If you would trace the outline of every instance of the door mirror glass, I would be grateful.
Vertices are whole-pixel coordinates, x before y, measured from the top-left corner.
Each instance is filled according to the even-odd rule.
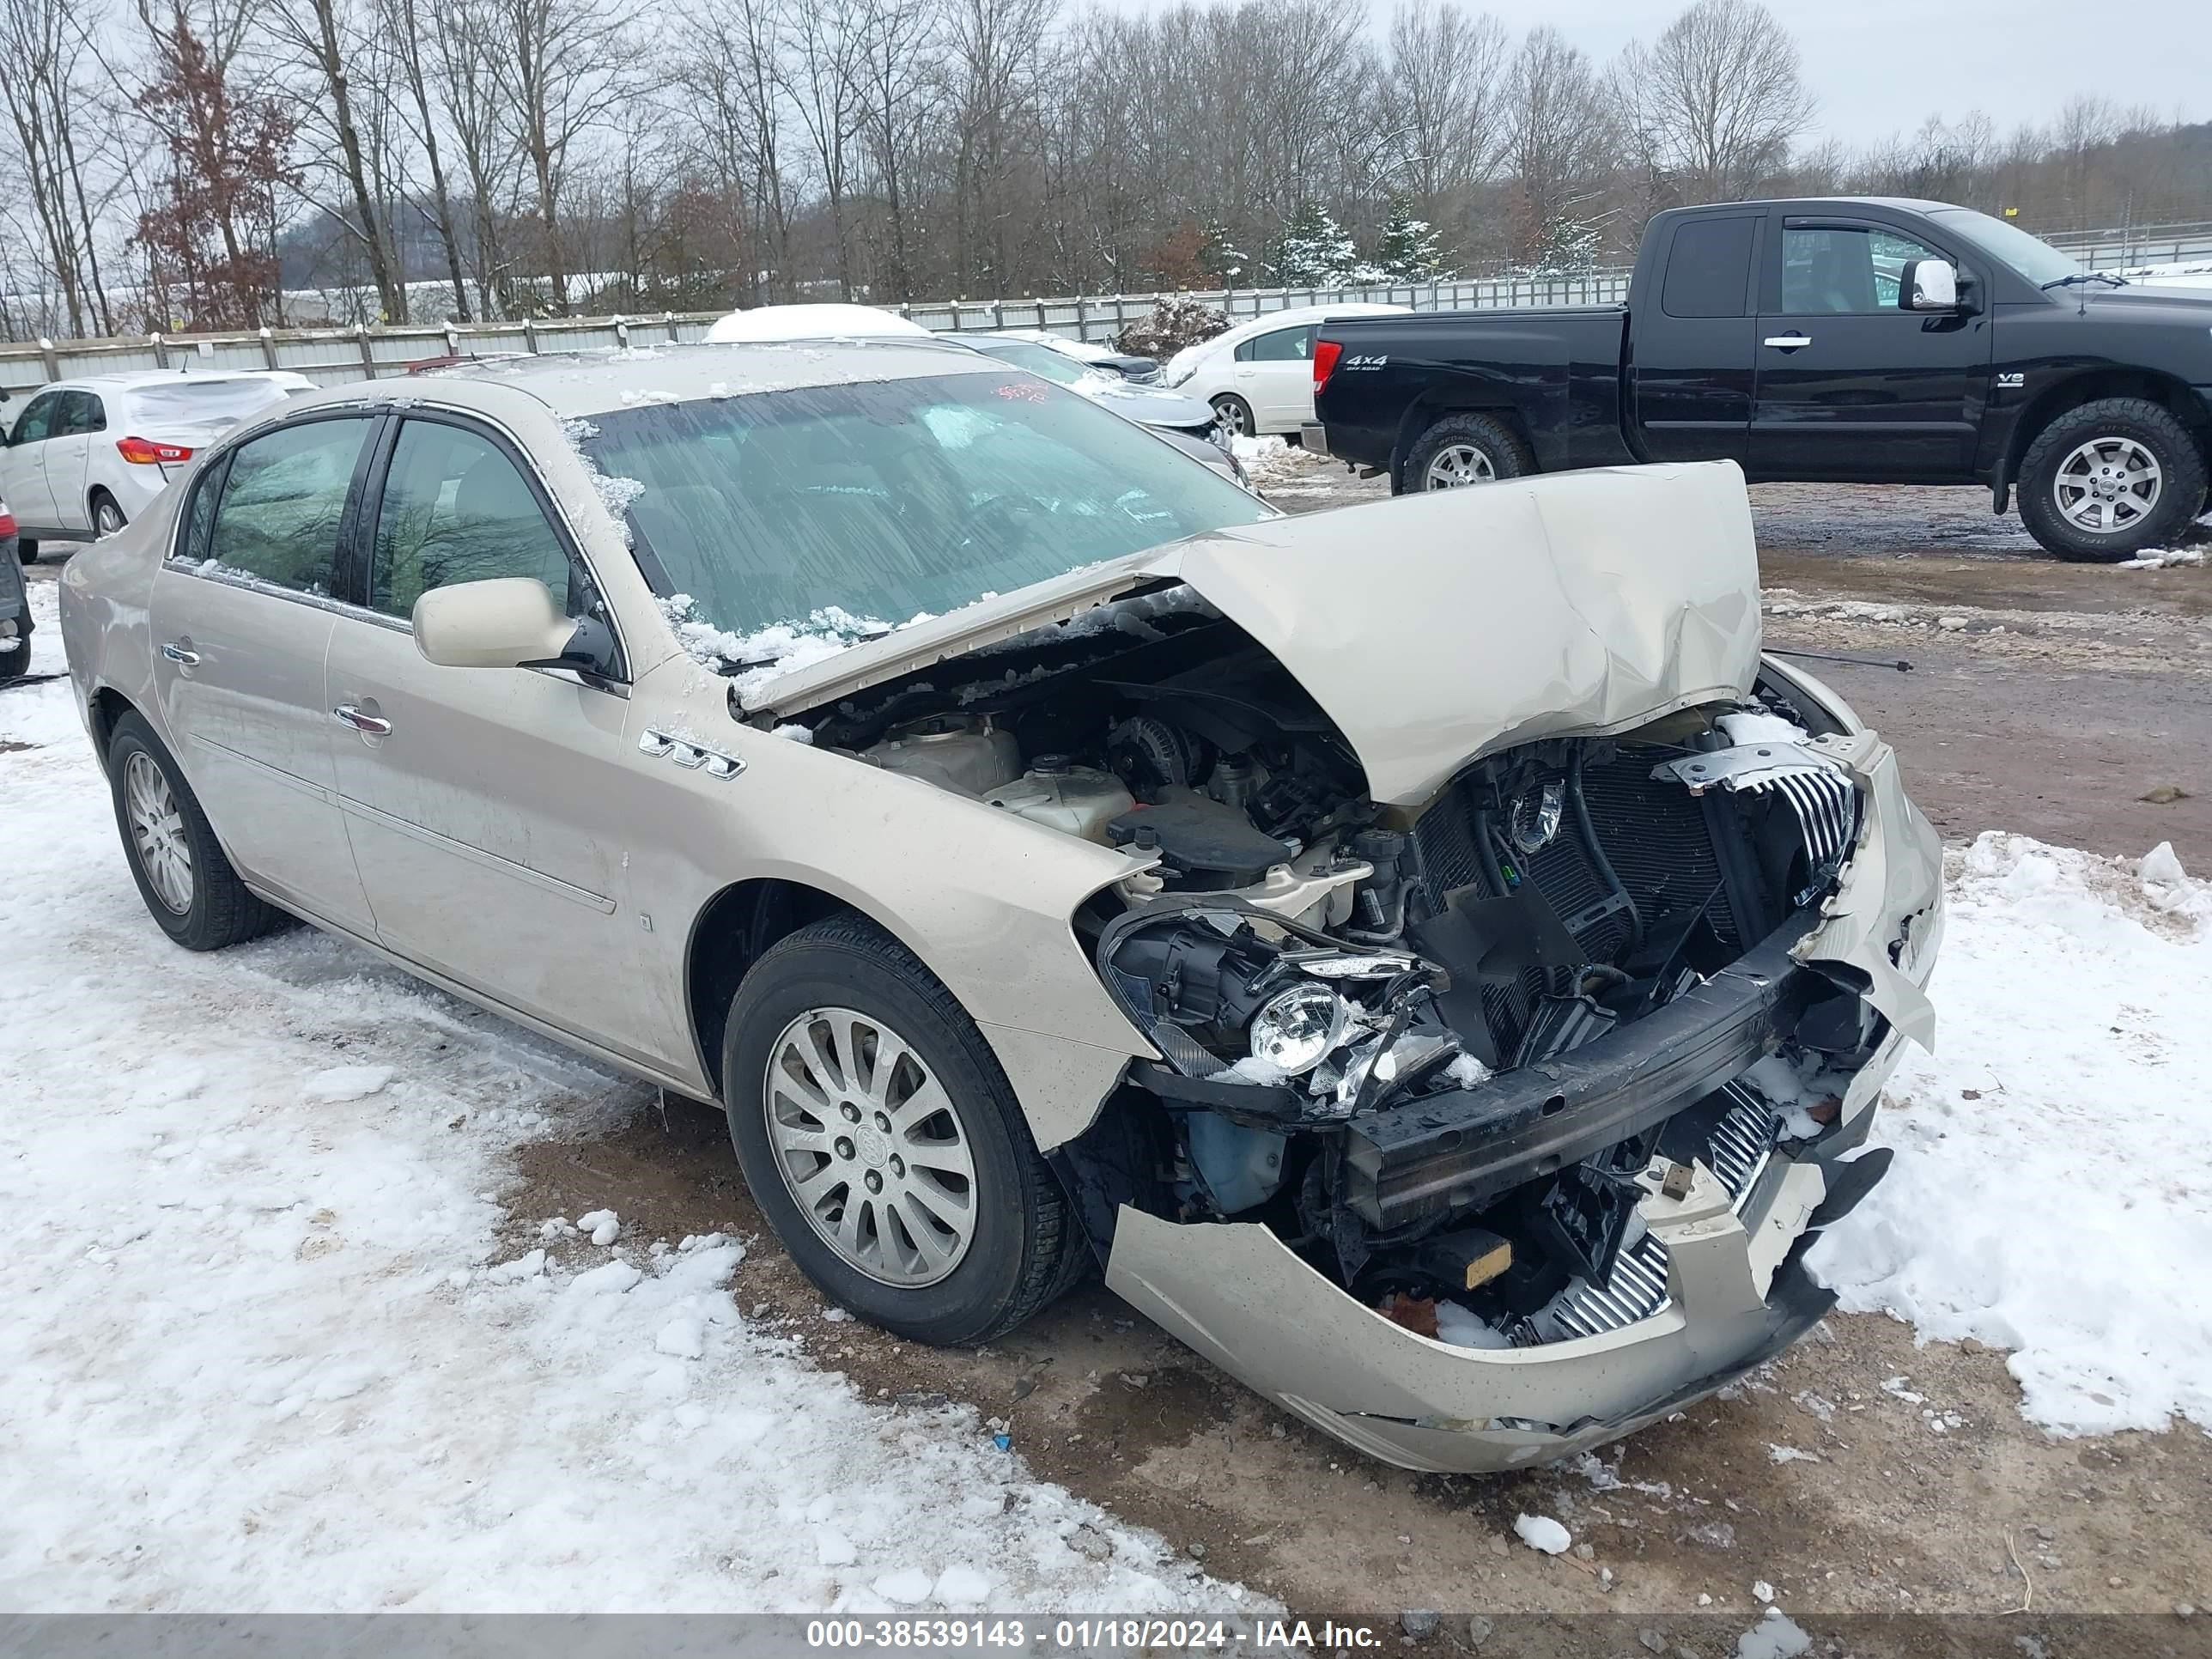
[[[444,585],[423,592],[413,605],[411,628],[418,648],[427,660],[438,665],[466,668],[507,668],[556,664],[562,659],[579,628],[543,582],[529,577],[507,577]]]
[[[1910,261],[1904,266],[1899,288],[1901,308],[1916,312],[1947,312],[1955,310],[1958,305],[1958,275],[1952,263],[1940,258],[1920,258]]]

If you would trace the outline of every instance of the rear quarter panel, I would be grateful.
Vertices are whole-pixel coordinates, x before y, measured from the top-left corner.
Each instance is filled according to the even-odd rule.
[[[83,548],[64,565],[58,585],[61,629],[80,714],[96,743],[101,732],[94,715],[94,698],[104,690],[119,695],[150,722],[172,753],[182,757],[182,747],[165,725],[154,690],[150,604],[153,581],[173,531],[179,491],[170,491],[118,533]]]

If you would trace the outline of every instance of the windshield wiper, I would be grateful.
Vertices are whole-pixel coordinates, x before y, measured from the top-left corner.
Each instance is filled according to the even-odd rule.
[[[2094,281],[2102,281],[2118,288],[2130,285],[2125,278],[2104,271],[2092,271],[2074,273],[2039,284],[2039,291],[2048,291],[2056,288],[2076,285]]]

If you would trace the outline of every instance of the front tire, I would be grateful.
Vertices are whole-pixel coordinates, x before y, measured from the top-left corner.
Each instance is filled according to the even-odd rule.
[[[1429,427],[1410,452],[1402,475],[1402,493],[1418,493],[1483,483],[1522,476],[1534,470],[1533,462],[1516,434],[1504,422],[1487,415],[1463,414],[1447,416]]]
[[[1226,428],[1232,437],[1250,437],[1255,435],[1255,417],[1249,403],[1237,394],[1224,393],[1214,396],[1210,401],[1218,423]]]
[[[142,716],[132,711],[118,719],[108,747],[108,769],[116,817],[132,874],[150,915],[174,942],[192,951],[212,951],[255,938],[283,924],[283,915],[249,892],[230,864],[205,816],[169,753]]]
[[[2064,560],[2113,563],[2174,540],[2202,511],[2207,486],[2206,459],[2190,431],[2165,408],[2145,399],[2109,398],[2081,404],[2055,417],[2031,442],[2021,464],[2021,520],[2039,544]]]
[[[946,989],[898,942],[859,917],[835,917],[796,931],[761,955],[733,998],[724,1048],[724,1080],[732,1142],[749,1189],[796,1263],[831,1299],[897,1336],[937,1346],[985,1342],[1028,1319],[1066,1290],[1087,1262],[1073,1210],[1036,1148],[1006,1077],[978,1029]]]

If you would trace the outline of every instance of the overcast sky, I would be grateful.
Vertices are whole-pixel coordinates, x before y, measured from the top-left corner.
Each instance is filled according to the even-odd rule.
[[[2124,108],[2142,104],[2191,119],[2212,119],[2212,0],[1766,0],[1770,9],[1799,42],[1805,77],[1820,100],[1820,130],[1855,144],[1914,128],[1933,110],[1954,118],[1979,106],[2005,131],[2022,120],[2043,121],[2075,92],[2100,93]],[[1632,38],[1655,36],[1681,9],[1684,0],[1473,0],[1492,9],[1516,32],[1548,21],[1602,62]],[[1391,0],[1376,0],[1378,15],[1386,15]]]

